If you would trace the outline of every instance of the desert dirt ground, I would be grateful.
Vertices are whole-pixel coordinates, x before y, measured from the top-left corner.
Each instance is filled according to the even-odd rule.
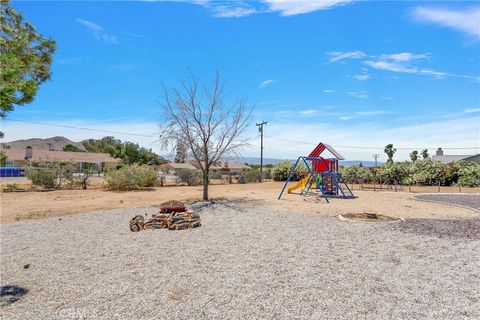
[[[407,218],[431,218],[444,219],[469,218],[477,215],[474,211],[464,208],[456,207],[445,204],[422,202],[414,199],[412,194],[401,192],[381,192],[354,190],[356,197],[352,199],[334,198],[329,204],[315,196],[301,196],[297,194],[284,194],[281,200],[276,200],[283,184],[279,182],[265,182],[252,184],[210,185],[210,196],[215,199],[223,198],[260,201],[262,204],[275,207],[289,211],[311,212],[326,215],[336,215],[344,213],[352,213],[371,212]],[[84,190],[65,190],[45,192],[0,193],[1,206],[0,223],[8,223],[15,221],[53,217],[79,213],[92,212],[112,209],[156,205],[168,200],[194,201],[199,200],[202,194],[202,186],[159,187],[148,191],[114,192],[100,189]]]

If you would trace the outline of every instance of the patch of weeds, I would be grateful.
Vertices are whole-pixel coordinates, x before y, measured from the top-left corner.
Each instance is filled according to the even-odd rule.
[[[16,215],[15,220],[18,221],[34,219],[39,219],[44,218],[47,216],[48,212],[46,211],[32,211],[34,212],[21,213]]]

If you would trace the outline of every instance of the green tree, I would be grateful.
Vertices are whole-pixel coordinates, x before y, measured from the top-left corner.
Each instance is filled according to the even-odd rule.
[[[84,151],[80,149],[76,146],[71,144],[66,144],[65,146],[64,144],[63,151],[70,152],[82,152]]]
[[[124,164],[148,164],[157,165],[167,163],[165,159],[146,148],[142,147],[135,143],[129,142],[123,142],[111,136],[108,136],[101,139],[91,139],[83,141],[83,145],[88,152],[96,152],[109,153],[112,157],[121,159]]]
[[[428,158],[416,161],[413,167],[413,179],[417,184],[426,185],[435,185],[439,183],[443,183],[445,180],[445,165],[438,161],[434,161],[431,159]]]
[[[0,166],[5,166],[7,161],[7,157],[5,152],[4,151],[0,151]]]
[[[384,151],[388,158],[387,162],[393,163],[393,157],[397,149],[393,147],[393,144],[387,144],[384,149]]]
[[[176,148],[176,155],[174,161],[176,163],[185,163],[186,151],[185,145],[180,141],[177,141]]]
[[[415,163],[417,161],[418,157],[418,151],[416,150],[412,151],[410,154],[410,158],[413,163]]]
[[[56,44],[54,40],[48,39],[36,32],[35,27],[31,24],[23,20],[23,15],[17,12],[11,5],[9,0],[0,0],[0,76],[1,80],[0,89],[0,117],[4,118],[9,112],[13,111],[15,106],[20,106],[32,102],[41,84],[48,80],[51,76],[50,68],[53,60],[53,55],[56,49]]]
[[[428,159],[429,157],[428,149],[423,149],[425,150],[422,150],[421,154],[423,159]]]
[[[463,161],[459,161],[459,169],[458,173],[459,177],[458,180],[458,185],[466,187],[480,187],[480,165],[476,163]]]
[[[342,176],[346,181],[354,183],[367,183],[373,181],[374,176],[370,169],[362,166],[351,166],[347,167],[342,167],[340,168],[340,172]]]

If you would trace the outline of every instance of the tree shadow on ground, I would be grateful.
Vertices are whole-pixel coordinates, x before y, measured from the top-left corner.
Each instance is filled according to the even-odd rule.
[[[25,288],[19,286],[13,285],[7,285],[0,287],[0,307],[7,306],[14,303],[29,292],[29,290]]]

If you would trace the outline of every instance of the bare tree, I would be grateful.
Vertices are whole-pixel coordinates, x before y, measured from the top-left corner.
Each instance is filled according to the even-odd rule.
[[[248,144],[248,140],[242,137],[247,127],[251,113],[251,109],[247,107],[244,101],[240,101],[227,106],[224,100],[224,83],[217,71],[215,79],[211,87],[200,85],[198,78],[192,75],[187,79],[179,79],[179,88],[171,88],[163,87],[164,94],[160,102],[162,114],[160,126],[161,133],[160,140],[162,147],[167,148],[175,146],[177,142],[182,142],[193,158],[203,175],[203,200],[208,200],[208,194],[209,174],[211,166],[215,164],[225,155],[235,153]]]

